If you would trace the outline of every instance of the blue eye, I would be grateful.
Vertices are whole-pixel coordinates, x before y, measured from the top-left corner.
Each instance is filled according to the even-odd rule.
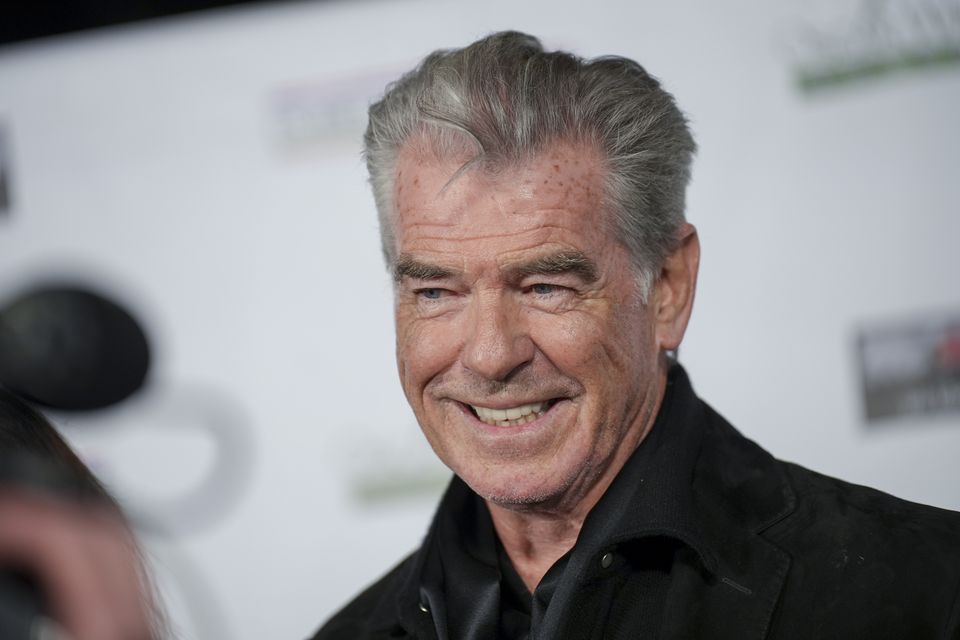
[[[419,296],[430,300],[434,300],[439,299],[442,297],[444,290],[440,288],[425,288],[419,290],[416,292]]]
[[[552,284],[539,283],[531,286],[531,291],[536,294],[541,295],[549,295],[556,292],[560,287]]]

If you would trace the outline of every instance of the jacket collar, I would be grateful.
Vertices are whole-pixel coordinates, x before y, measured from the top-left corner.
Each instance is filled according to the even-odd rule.
[[[587,517],[577,543],[579,548],[591,555],[606,547],[625,541],[655,535],[677,538],[690,547],[706,570],[712,572],[716,570],[716,556],[715,541],[706,536],[696,502],[693,482],[696,462],[700,454],[703,434],[694,414],[697,404],[684,369],[677,364],[670,370],[663,399],[655,422],[649,433],[624,466],[605,494]]]
[[[796,507],[796,496],[780,464],[768,453],[738,432],[710,407],[695,396],[684,374],[683,381],[689,392],[683,403],[684,421],[697,424],[702,432],[700,455],[694,467],[693,489],[696,512],[709,547],[716,550],[716,569],[708,575],[691,563],[679,563],[671,587],[662,638],[712,637],[717,639],[758,640],[766,637],[790,564],[790,556],[760,535],[767,529],[790,515]]]

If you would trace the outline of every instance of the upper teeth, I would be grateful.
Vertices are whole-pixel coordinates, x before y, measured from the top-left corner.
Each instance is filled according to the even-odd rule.
[[[496,409],[470,405],[473,408],[480,420],[488,424],[500,426],[511,426],[528,422],[537,418],[546,411],[547,402],[536,403],[523,405],[506,409]]]

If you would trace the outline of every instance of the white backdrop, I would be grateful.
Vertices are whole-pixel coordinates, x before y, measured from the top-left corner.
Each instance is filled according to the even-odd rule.
[[[613,53],[634,57],[662,79],[691,119],[700,147],[689,198],[689,218],[699,227],[704,251],[697,307],[681,356],[699,392],[742,430],[781,457],[912,499],[960,509],[960,417],[918,418],[868,430],[862,416],[853,339],[862,323],[960,310],[960,215],[960,120],[960,67],[902,73],[814,94],[801,93],[794,82],[792,41],[814,22],[842,33],[859,2],[747,1],[595,2],[586,14],[577,1],[294,3],[218,12],[25,44],[0,50],[0,124],[8,135],[14,209],[0,220],[0,300],[47,276],[71,276],[124,300],[142,317],[154,341],[156,360],[145,392],[113,411],[87,416],[55,416],[66,435],[132,510],[181,638],[248,640],[304,637],[340,604],[418,544],[446,475],[423,442],[395,380],[389,282],[380,263],[375,217],[359,153],[364,107],[392,79],[434,48],[462,45],[490,31],[516,27],[587,56]]]

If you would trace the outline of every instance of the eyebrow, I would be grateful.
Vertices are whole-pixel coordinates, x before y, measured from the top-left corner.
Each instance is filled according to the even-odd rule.
[[[564,251],[556,253],[549,254],[509,268],[509,272],[519,278],[537,275],[572,274],[578,276],[585,284],[593,283],[598,279],[597,268],[595,262],[579,251]]]
[[[516,279],[539,275],[573,274],[588,284],[598,280],[596,263],[580,251],[562,251],[538,257],[528,262],[508,267],[505,271]],[[456,271],[436,265],[422,262],[406,254],[401,254],[393,268],[393,275],[395,282],[400,283],[405,277],[420,280],[438,280],[456,276]]]
[[[393,275],[395,282],[399,283],[405,278],[409,278],[421,280],[437,280],[452,277],[456,272],[440,266],[421,262],[408,255],[400,255],[393,268]]]

